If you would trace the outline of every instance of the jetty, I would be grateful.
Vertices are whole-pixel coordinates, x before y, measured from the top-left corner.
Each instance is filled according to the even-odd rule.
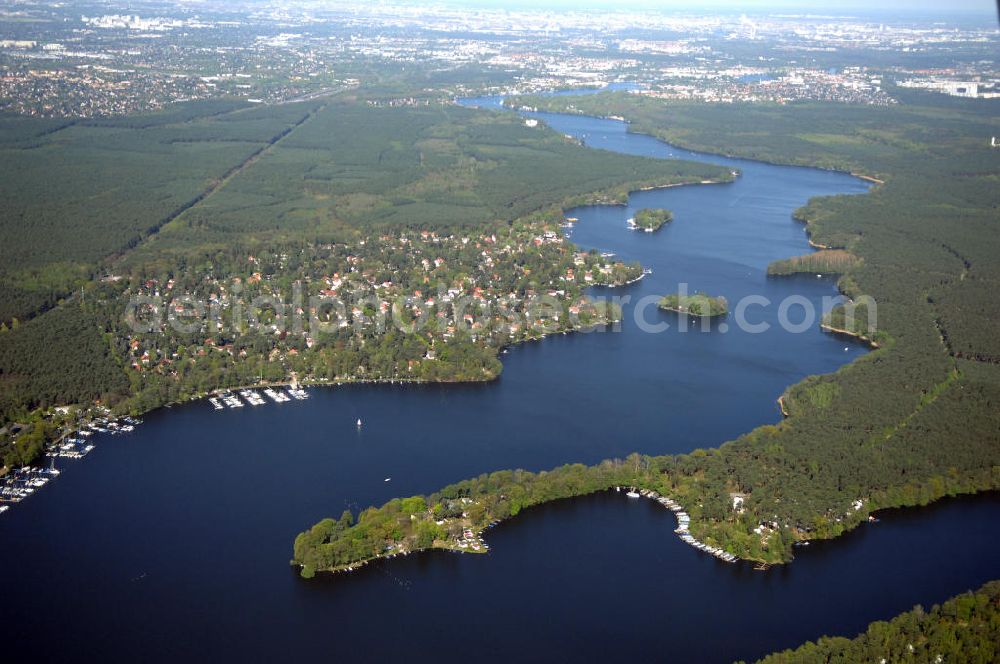
[[[34,494],[37,490],[42,488],[59,475],[59,471],[53,468],[22,467],[11,471],[0,483],[0,513],[8,510],[11,504],[18,503]]]
[[[297,400],[305,400],[309,398],[309,394],[304,388],[292,386],[287,389],[287,393],[293,398]]]
[[[250,389],[243,389],[239,394],[252,406],[257,406],[264,405],[266,402],[264,398],[260,396],[260,394],[254,390]]]
[[[290,401],[292,399],[288,395],[278,390],[271,388],[265,388],[264,391],[265,394],[276,403],[282,403]]]
[[[223,403],[230,408],[242,408],[244,405],[237,395],[230,393],[225,393],[220,396]]]
[[[236,393],[228,391],[220,391],[207,399],[215,411],[224,410],[228,408],[240,408],[244,406],[244,401],[254,407],[265,405],[268,400],[261,393],[275,403],[283,403],[293,400],[306,400],[310,396],[306,389],[295,382],[289,388],[283,389],[279,386],[267,387],[263,389],[248,387],[241,389]]]

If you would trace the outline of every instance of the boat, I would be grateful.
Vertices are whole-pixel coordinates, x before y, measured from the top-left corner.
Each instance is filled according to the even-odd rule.
[[[291,399],[288,395],[282,392],[272,388],[265,388],[264,393],[276,403],[282,403],[290,401]]]
[[[362,428],[363,425],[362,420],[361,418],[358,418],[356,424],[356,425],[358,429]]]
[[[240,395],[252,406],[257,406],[264,405],[266,402],[264,398],[257,392],[251,389],[245,389],[240,392]]]
[[[627,498],[639,498],[640,494],[636,491],[633,489],[626,493]]]

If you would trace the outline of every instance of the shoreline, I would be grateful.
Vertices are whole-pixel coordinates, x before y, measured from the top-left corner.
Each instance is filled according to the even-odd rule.
[[[825,245],[814,241],[810,238],[808,241],[808,245],[813,248],[823,250],[831,250],[836,249],[829,245]],[[805,220],[799,220],[808,226],[809,222]]]
[[[658,305],[658,309],[665,311],[682,315],[686,315],[696,319],[713,319],[723,317],[728,315],[728,310],[720,313],[706,315],[691,313],[690,311],[668,306],[662,306]]]
[[[875,349],[881,348],[880,344],[866,335],[829,325],[825,323],[821,323],[820,328],[825,331],[832,334],[845,336],[866,343],[870,348]]]
[[[794,562],[796,548],[813,544],[840,542],[858,532],[860,526],[879,522],[877,514],[897,511],[934,509],[945,500],[976,499],[993,494],[1000,496],[1000,484],[990,482],[939,496],[924,504],[918,500],[879,502],[883,495],[875,494],[863,500],[865,509],[854,512],[854,518],[843,522],[843,529],[840,533],[823,536],[797,531],[787,553],[768,558],[727,554],[733,558],[724,562],[755,564],[754,571],[767,571],[774,567],[779,568]],[[351,571],[380,560],[390,560],[400,555],[425,554],[437,551],[483,554],[489,553],[489,547],[484,545],[483,550],[470,550],[447,544],[435,544],[429,547],[411,550],[381,553],[358,561],[330,568],[314,569],[312,574],[337,575]],[[567,496],[525,507],[519,514],[555,502],[573,500],[601,493],[611,493],[613,489],[626,487],[612,484],[605,487],[592,490],[572,496]],[[639,497],[645,497],[656,500],[675,513],[680,527],[679,511],[659,499],[671,502],[683,513],[681,505],[652,489],[633,487]],[[473,531],[476,538],[485,543],[482,535],[485,531],[498,525],[516,520],[515,515],[492,521],[482,529]],[[301,572],[305,566],[300,562],[293,560],[289,563]],[[715,553],[696,546],[682,537],[683,541],[716,557]],[[682,536],[679,526],[674,532]],[[700,543],[697,539],[691,536],[691,540]]]
[[[673,530],[681,541],[720,560],[731,564],[741,562],[768,565],[779,564],[779,561],[772,561],[748,557],[741,557],[697,540],[688,529],[690,518],[688,514],[678,502],[651,489],[614,485],[575,496],[560,498],[550,502],[566,501],[602,493],[619,493],[623,490],[635,493],[627,496],[626,500],[641,497],[653,500],[672,512],[678,526]],[[398,550],[391,552],[384,552],[359,561],[321,569],[313,569],[309,575],[302,574],[306,566],[302,563],[292,560],[291,565],[299,570],[304,579],[312,578],[315,574],[336,575],[354,571],[369,564],[382,560],[390,560],[398,556],[407,556],[411,554],[424,554],[436,551],[482,555],[489,553],[489,546],[485,543],[484,532],[500,524],[512,521],[515,517],[493,520],[483,528],[472,531],[475,539],[483,545],[477,550],[456,543],[437,541],[430,546],[411,550]],[[548,503],[541,503],[524,509],[528,510]]]
[[[790,413],[787,409],[785,398],[786,395],[782,394],[777,400],[777,403],[779,406],[780,411],[783,417],[786,418],[790,417]]]
[[[416,378],[350,378],[330,379],[300,378],[275,381],[269,381],[215,388],[205,392],[198,392],[185,399],[172,401],[153,407],[147,410],[126,413],[133,417],[142,417],[160,410],[205,400],[227,393],[249,390],[272,388],[290,388],[296,384],[300,387],[339,387],[356,385],[475,385],[491,383],[500,379],[502,375],[502,369],[496,375],[479,379],[449,379],[431,380]],[[595,323],[571,329],[540,333],[524,337],[514,342],[497,347],[497,359],[504,365],[500,357],[509,349],[523,344],[542,341],[551,336],[558,336],[589,331],[602,326],[612,326],[621,320],[612,320],[604,323]],[[613,288],[620,288],[641,279],[645,274],[622,285],[596,285],[590,287]]]
[[[871,176],[855,172],[850,172],[849,174],[860,179],[879,185],[884,185],[886,181]]]

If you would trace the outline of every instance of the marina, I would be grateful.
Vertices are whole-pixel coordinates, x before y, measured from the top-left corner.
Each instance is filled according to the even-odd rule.
[[[293,398],[297,400],[303,400],[308,399],[309,396],[307,391],[303,388],[299,387],[291,387],[287,389],[287,393]]]
[[[282,403],[290,401],[292,399],[289,396],[281,391],[271,388],[267,388],[263,391],[270,399],[276,403]]]
[[[280,405],[293,400],[302,401],[309,399],[309,392],[303,387],[294,381],[284,389],[280,386],[269,386],[262,389],[249,387],[240,389],[236,392],[230,391],[223,391],[207,398],[214,411],[220,411],[228,409],[236,409],[244,407],[244,401],[252,407],[265,405],[269,400]]]
[[[257,406],[264,405],[266,402],[264,398],[257,392],[251,389],[240,390],[240,395],[252,406]]]
[[[244,405],[240,399],[235,394],[229,393],[225,393],[220,396],[220,398],[225,405],[230,408],[242,408]]]
[[[728,563],[735,563],[739,558],[717,547],[699,541],[689,532],[690,516],[679,503],[652,490],[630,488],[625,495],[629,498],[635,498],[644,497],[654,501],[673,512],[677,520],[678,525],[674,532],[678,534],[681,540],[695,548]],[[615,487],[616,492],[620,492],[623,487]]]
[[[96,448],[95,442],[91,442],[91,438],[96,434],[118,435],[133,432],[142,420],[128,416],[118,419],[107,417],[101,417],[88,422],[78,430],[66,434],[55,442],[47,451],[45,456],[50,460],[50,467],[28,466],[14,469],[0,478],[0,503],[5,511],[9,508],[9,504],[18,503],[31,496],[62,473],[55,466],[55,459],[82,459]]]
[[[39,489],[43,488],[61,472],[53,468],[35,468],[27,467],[14,470],[0,482],[0,503],[18,503],[34,494]],[[2,511],[9,509],[9,505],[2,505]]]

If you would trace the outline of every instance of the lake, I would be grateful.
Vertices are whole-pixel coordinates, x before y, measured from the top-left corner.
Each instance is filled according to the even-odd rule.
[[[628,306],[621,331],[558,336],[510,349],[501,379],[485,385],[442,386],[366,385],[312,390],[308,401],[216,412],[204,401],[157,411],[133,434],[101,439],[87,460],[59,464],[65,472],[47,488],[0,516],[0,617],[8,659],[159,661],[320,657],[342,661],[475,659],[504,660],[627,658],[720,662],[756,656],[828,633],[854,633],[871,621],[977,586],[999,575],[994,553],[1000,540],[1000,497],[949,500],[927,509],[895,512],[838,540],[801,549],[794,564],[767,572],[720,562],[680,542],[671,513],[654,504],[605,494],[544,506],[488,532],[489,556],[437,552],[373,564],[353,574],[302,580],[288,564],[295,534],[322,518],[505,467],[542,469],[569,462],[593,462],[635,451],[657,455],[717,445],[756,426],[778,421],[777,396],[806,375],[832,371],[867,350],[812,328],[797,335],[779,328],[775,308],[754,308],[751,319],[772,324],[763,335],[719,326],[680,333],[675,315],[649,309],[647,321],[672,325],[659,335],[640,331]],[[574,242],[641,262],[654,273],[627,288],[594,292],[642,297],[674,292],[680,283],[736,301],[747,295],[762,295],[775,302],[796,294],[816,305],[836,292],[833,278],[766,278],[768,261],[808,252],[805,233],[790,213],[815,195],[864,193],[867,184],[844,174],[696,155],[626,131],[625,124],[592,118],[534,114],[558,131],[580,137],[591,147],[651,156],[702,159],[741,170],[737,182],[636,193],[628,206],[575,209]],[[654,234],[628,232],[624,222],[640,207],[669,207],[676,220]]]

